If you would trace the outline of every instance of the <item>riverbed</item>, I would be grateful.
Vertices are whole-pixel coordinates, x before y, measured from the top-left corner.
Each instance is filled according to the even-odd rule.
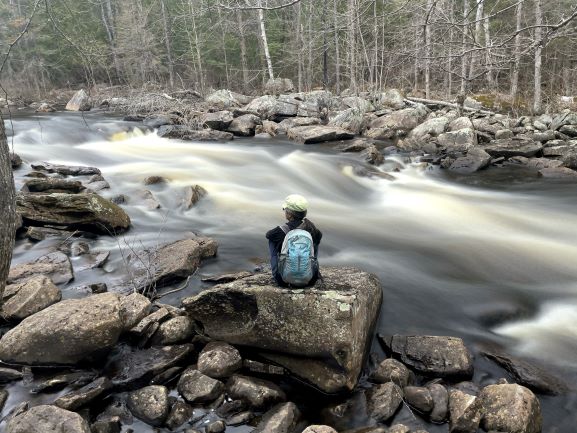
[[[573,182],[539,179],[535,173],[514,167],[496,167],[468,176],[458,176],[391,154],[378,172],[398,167],[393,180],[356,174],[364,164],[358,155],[340,153],[325,145],[298,145],[283,138],[257,137],[222,143],[201,143],[164,139],[118,117],[99,112],[42,114],[17,112],[7,124],[9,143],[26,163],[14,172],[17,189],[21,187],[33,161],[98,167],[112,188],[100,192],[107,198],[124,193],[129,199],[123,207],[132,218],[132,230],[117,238],[101,237],[91,243],[92,251],[112,251],[105,268],[76,273],[76,279],[63,288],[63,298],[83,296],[75,287],[83,284],[103,282],[112,287],[123,278],[126,252],[177,240],[191,232],[215,238],[219,244],[218,257],[205,263],[184,288],[161,299],[177,306],[180,300],[209,286],[200,279],[208,275],[255,269],[267,261],[266,231],[283,222],[282,199],[293,192],[304,195],[310,202],[309,217],[323,233],[319,260],[322,266],[357,266],[378,275],[383,286],[384,298],[377,332],[461,336],[475,354],[483,343],[498,343],[511,354],[534,359],[571,386],[577,378],[577,185]],[[540,397],[544,413],[544,432],[571,433],[577,420],[577,396],[574,391],[561,397]],[[14,251],[13,265],[28,261],[53,249],[56,241],[48,240],[37,243],[19,238]],[[475,380],[486,384],[508,374],[477,354]],[[182,206],[183,190],[188,185],[201,185],[208,195],[188,211]],[[144,188],[149,188],[162,206],[150,211],[135,195]],[[7,408],[28,398],[22,384],[10,385],[11,396]],[[163,176],[168,182],[145,187],[142,180],[153,175]],[[137,432],[153,431],[140,423]],[[446,425],[428,430],[447,431]]]

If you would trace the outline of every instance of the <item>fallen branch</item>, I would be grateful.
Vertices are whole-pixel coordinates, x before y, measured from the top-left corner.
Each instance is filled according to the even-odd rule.
[[[427,105],[435,105],[448,107],[453,108],[459,110],[461,109],[465,111],[474,112],[482,114],[491,115],[495,115],[496,113],[491,111],[472,108],[463,106],[463,108],[457,104],[443,101],[411,97],[408,97],[404,100],[409,103],[421,103]]]

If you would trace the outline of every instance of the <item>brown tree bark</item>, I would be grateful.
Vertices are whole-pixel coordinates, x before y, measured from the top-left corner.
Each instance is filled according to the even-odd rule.
[[[10,154],[7,142],[4,125],[4,121],[0,115],[0,219],[2,222],[0,225],[0,305],[2,302],[3,294],[10,266],[14,242],[16,226],[15,195],[15,190],[13,178]]]

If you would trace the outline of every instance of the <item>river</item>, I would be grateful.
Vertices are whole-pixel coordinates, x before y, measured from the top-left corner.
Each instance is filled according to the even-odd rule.
[[[352,168],[364,165],[357,155],[339,153],[325,145],[297,145],[283,138],[244,138],[227,143],[199,143],[159,138],[154,134],[123,134],[138,125],[104,113],[72,113],[38,114],[16,112],[8,123],[9,143],[25,162],[45,161],[73,165],[88,165],[98,167],[112,188],[101,193],[107,197],[122,193],[130,198],[124,207],[132,219],[133,228],[118,240],[103,236],[91,244],[92,251],[113,250],[105,269],[82,272],[62,291],[65,298],[80,296],[74,287],[84,283],[105,282],[111,285],[122,276],[124,253],[132,248],[155,245],[181,238],[188,231],[216,238],[219,244],[218,257],[205,263],[184,289],[162,299],[177,306],[180,299],[204,289],[201,276],[252,269],[267,259],[266,231],[283,222],[282,201],[287,194],[300,193],[310,201],[309,218],[324,232],[320,250],[320,266],[355,265],[378,275],[383,285],[384,299],[377,331],[384,333],[447,335],[462,337],[474,353],[483,343],[497,343],[513,354],[535,359],[570,385],[577,379],[577,189],[575,183],[540,179],[518,168],[493,168],[471,176],[457,176],[407,161],[399,156],[388,156],[384,167],[400,166],[394,180],[357,176]],[[555,397],[540,396],[544,414],[544,433],[574,432],[577,419],[576,393]],[[12,263],[23,263],[52,249],[55,241],[48,240],[34,244],[27,240],[17,240]],[[159,174],[170,182],[149,187],[161,204],[161,209],[150,210],[135,198],[135,192],[143,188],[143,178]],[[508,377],[504,371],[476,355],[476,382],[488,383],[496,377]],[[205,188],[209,194],[189,211],[181,206],[183,187],[198,184]],[[27,397],[20,384],[14,384],[8,407]],[[30,167],[26,164],[15,172],[16,186],[20,188]],[[495,315],[511,319],[498,323],[490,319]],[[447,425],[429,431],[447,431]],[[137,431],[151,431],[142,425]]]

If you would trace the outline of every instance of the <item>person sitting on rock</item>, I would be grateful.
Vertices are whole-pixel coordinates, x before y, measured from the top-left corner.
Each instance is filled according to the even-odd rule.
[[[284,211],[287,222],[270,230],[266,234],[269,244],[272,274],[277,283],[282,287],[302,287],[314,284],[319,276],[319,269],[317,260],[318,254],[318,248],[321,240],[322,234],[311,221],[305,218],[307,213],[308,202],[302,195],[293,194],[286,197],[282,207]]]

